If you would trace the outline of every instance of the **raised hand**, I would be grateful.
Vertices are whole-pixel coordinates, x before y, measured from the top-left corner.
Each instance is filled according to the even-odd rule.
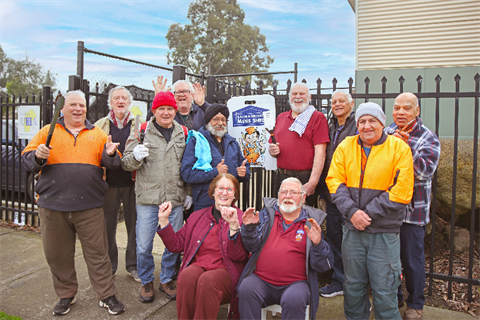
[[[237,173],[239,177],[245,177],[246,173],[246,165],[245,167],[247,160],[244,160],[241,166],[239,167],[237,167]]]
[[[141,161],[149,155],[149,150],[145,145],[141,144],[135,146],[132,152],[135,159],[140,162]]]
[[[35,157],[38,159],[48,159],[50,151],[51,148],[52,150],[52,146],[46,147],[45,144],[39,144],[35,151]]]
[[[397,130],[396,131],[396,132],[392,135],[401,139],[406,143],[408,144],[409,139],[410,135],[408,133]]]
[[[228,166],[224,164],[224,159],[222,159],[222,161],[217,165],[217,169],[219,174],[222,173],[228,173]]]
[[[279,154],[280,152],[279,143],[273,144],[273,143],[269,145],[269,152],[272,157],[276,158]]]
[[[169,201],[167,202],[165,202],[160,205],[159,206],[158,217],[161,228],[164,228],[169,222],[168,218],[171,212],[172,208],[171,202]]]
[[[256,209],[252,207],[250,207],[245,211],[243,216],[242,218],[243,224],[247,225],[250,224],[254,224],[259,222],[259,212],[254,210]]]
[[[193,97],[195,102],[198,106],[202,106],[204,104],[205,100],[205,87],[200,85],[200,83],[194,83],[193,85],[195,92]]]
[[[240,225],[238,218],[237,211],[235,208],[231,207],[221,206],[220,209],[221,214],[223,218],[229,225],[231,229],[238,229]]]
[[[105,145],[105,149],[107,154],[111,156],[112,155],[116,152],[120,143],[116,143],[112,142],[112,137],[113,136],[109,135],[107,141],[107,142]]]
[[[316,245],[320,243],[322,236],[322,231],[316,220],[309,218],[308,220],[311,224],[311,230],[306,224],[305,227],[305,231],[308,238]]]
[[[166,77],[164,81],[163,78],[163,76],[158,76],[156,84],[154,80],[152,80],[152,83],[155,90],[155,95],[161,92],[169,91],[170,89],[170,87],[166,88],[167,80],[167,78]]]

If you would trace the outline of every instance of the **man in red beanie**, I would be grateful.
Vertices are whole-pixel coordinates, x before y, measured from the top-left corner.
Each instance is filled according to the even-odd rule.
[[[180,175],[181,161],[186,146],[184,129],[174,119],[178,109],[173,94],[169,92],[159,92],[154,99],[152,109],[154,116],[148,121],[143,144],[132,133],[127,141],[121,167],[128,171],[137,170],[135,184],[137,219],[136,229],[137,253],[137,269],[142,285],[140,300],[145,303],[154,301],[154,261],[152,253],[153,241],[158,225],[158,207],[162,202],[171,201],[173,209],[169,217],[169,221],[176,233],[182,226],[183,216],[182,207],[186,199],[186,186]],[[165,292],[169,299],[176,299],[176,284],[174,280],[175,266],[178,254],[174,254],[165,249],[162,257],[160,279],[160,290]]]

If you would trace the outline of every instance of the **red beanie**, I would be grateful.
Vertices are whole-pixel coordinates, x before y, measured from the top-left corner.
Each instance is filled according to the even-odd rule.
[[[155,97],[153,101],[152,107],[152,111],[153,110],[161,106],[170,106],[174,108],[174,109],[178,109],[173,93],[169,92],[159,92]]]

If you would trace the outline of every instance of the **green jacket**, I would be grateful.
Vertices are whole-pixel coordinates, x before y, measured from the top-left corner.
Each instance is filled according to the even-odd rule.
[[[170,141],[167,143],[165,139],[155,127],[153,123],[156,119],[152,117],[147,127],[145,135],[144,144],[149,150],[149,156],[145,159],[138,161],[134,158],[133,150],[139,143],[132,132],[127,141],[126,146],[122,160],[122,168],[127,171],[132,171],[137,170],[135,183],[136,203],[140,205],[158,205],[166,201],[171,201],[173,207],[184,204],[187,192],[187,186],[181,178],[180,170],[183,154],[186,148],[184,129],[175,121],[173,121],[174,128]]]

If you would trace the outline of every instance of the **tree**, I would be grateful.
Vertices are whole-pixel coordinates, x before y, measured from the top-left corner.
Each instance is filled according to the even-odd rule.
[[[56,83],[56,74],[54,74],[48,69],[45,73],[43,66],[39,63],[35,63],[34,59],[30,60],[27,54],[24,60],[17,60],[7,57],[0,45],[0,92],[6,92],[9,94],[22,95],[35,93],[37,94],[42,91],[42,86],[49,86],[54,87]]]
[[[269,48],[266,44],[266,37],[261,33],[259,28],[244,23],[245,14],[235,0],[196,0],[190,4],[187,17],[192,22],[183,26],[177,23],[171,25],[166,37],[170,51],[167,55],[167,62],[186,66],[189,71],[197,74],[203,71],[208,75],[261,72],[266,72],[274,59],[268,55]],[[273,76],[263,76],[267,81],[266,85],[271,85]],[[234,79],[238,82],[247,79]]]

